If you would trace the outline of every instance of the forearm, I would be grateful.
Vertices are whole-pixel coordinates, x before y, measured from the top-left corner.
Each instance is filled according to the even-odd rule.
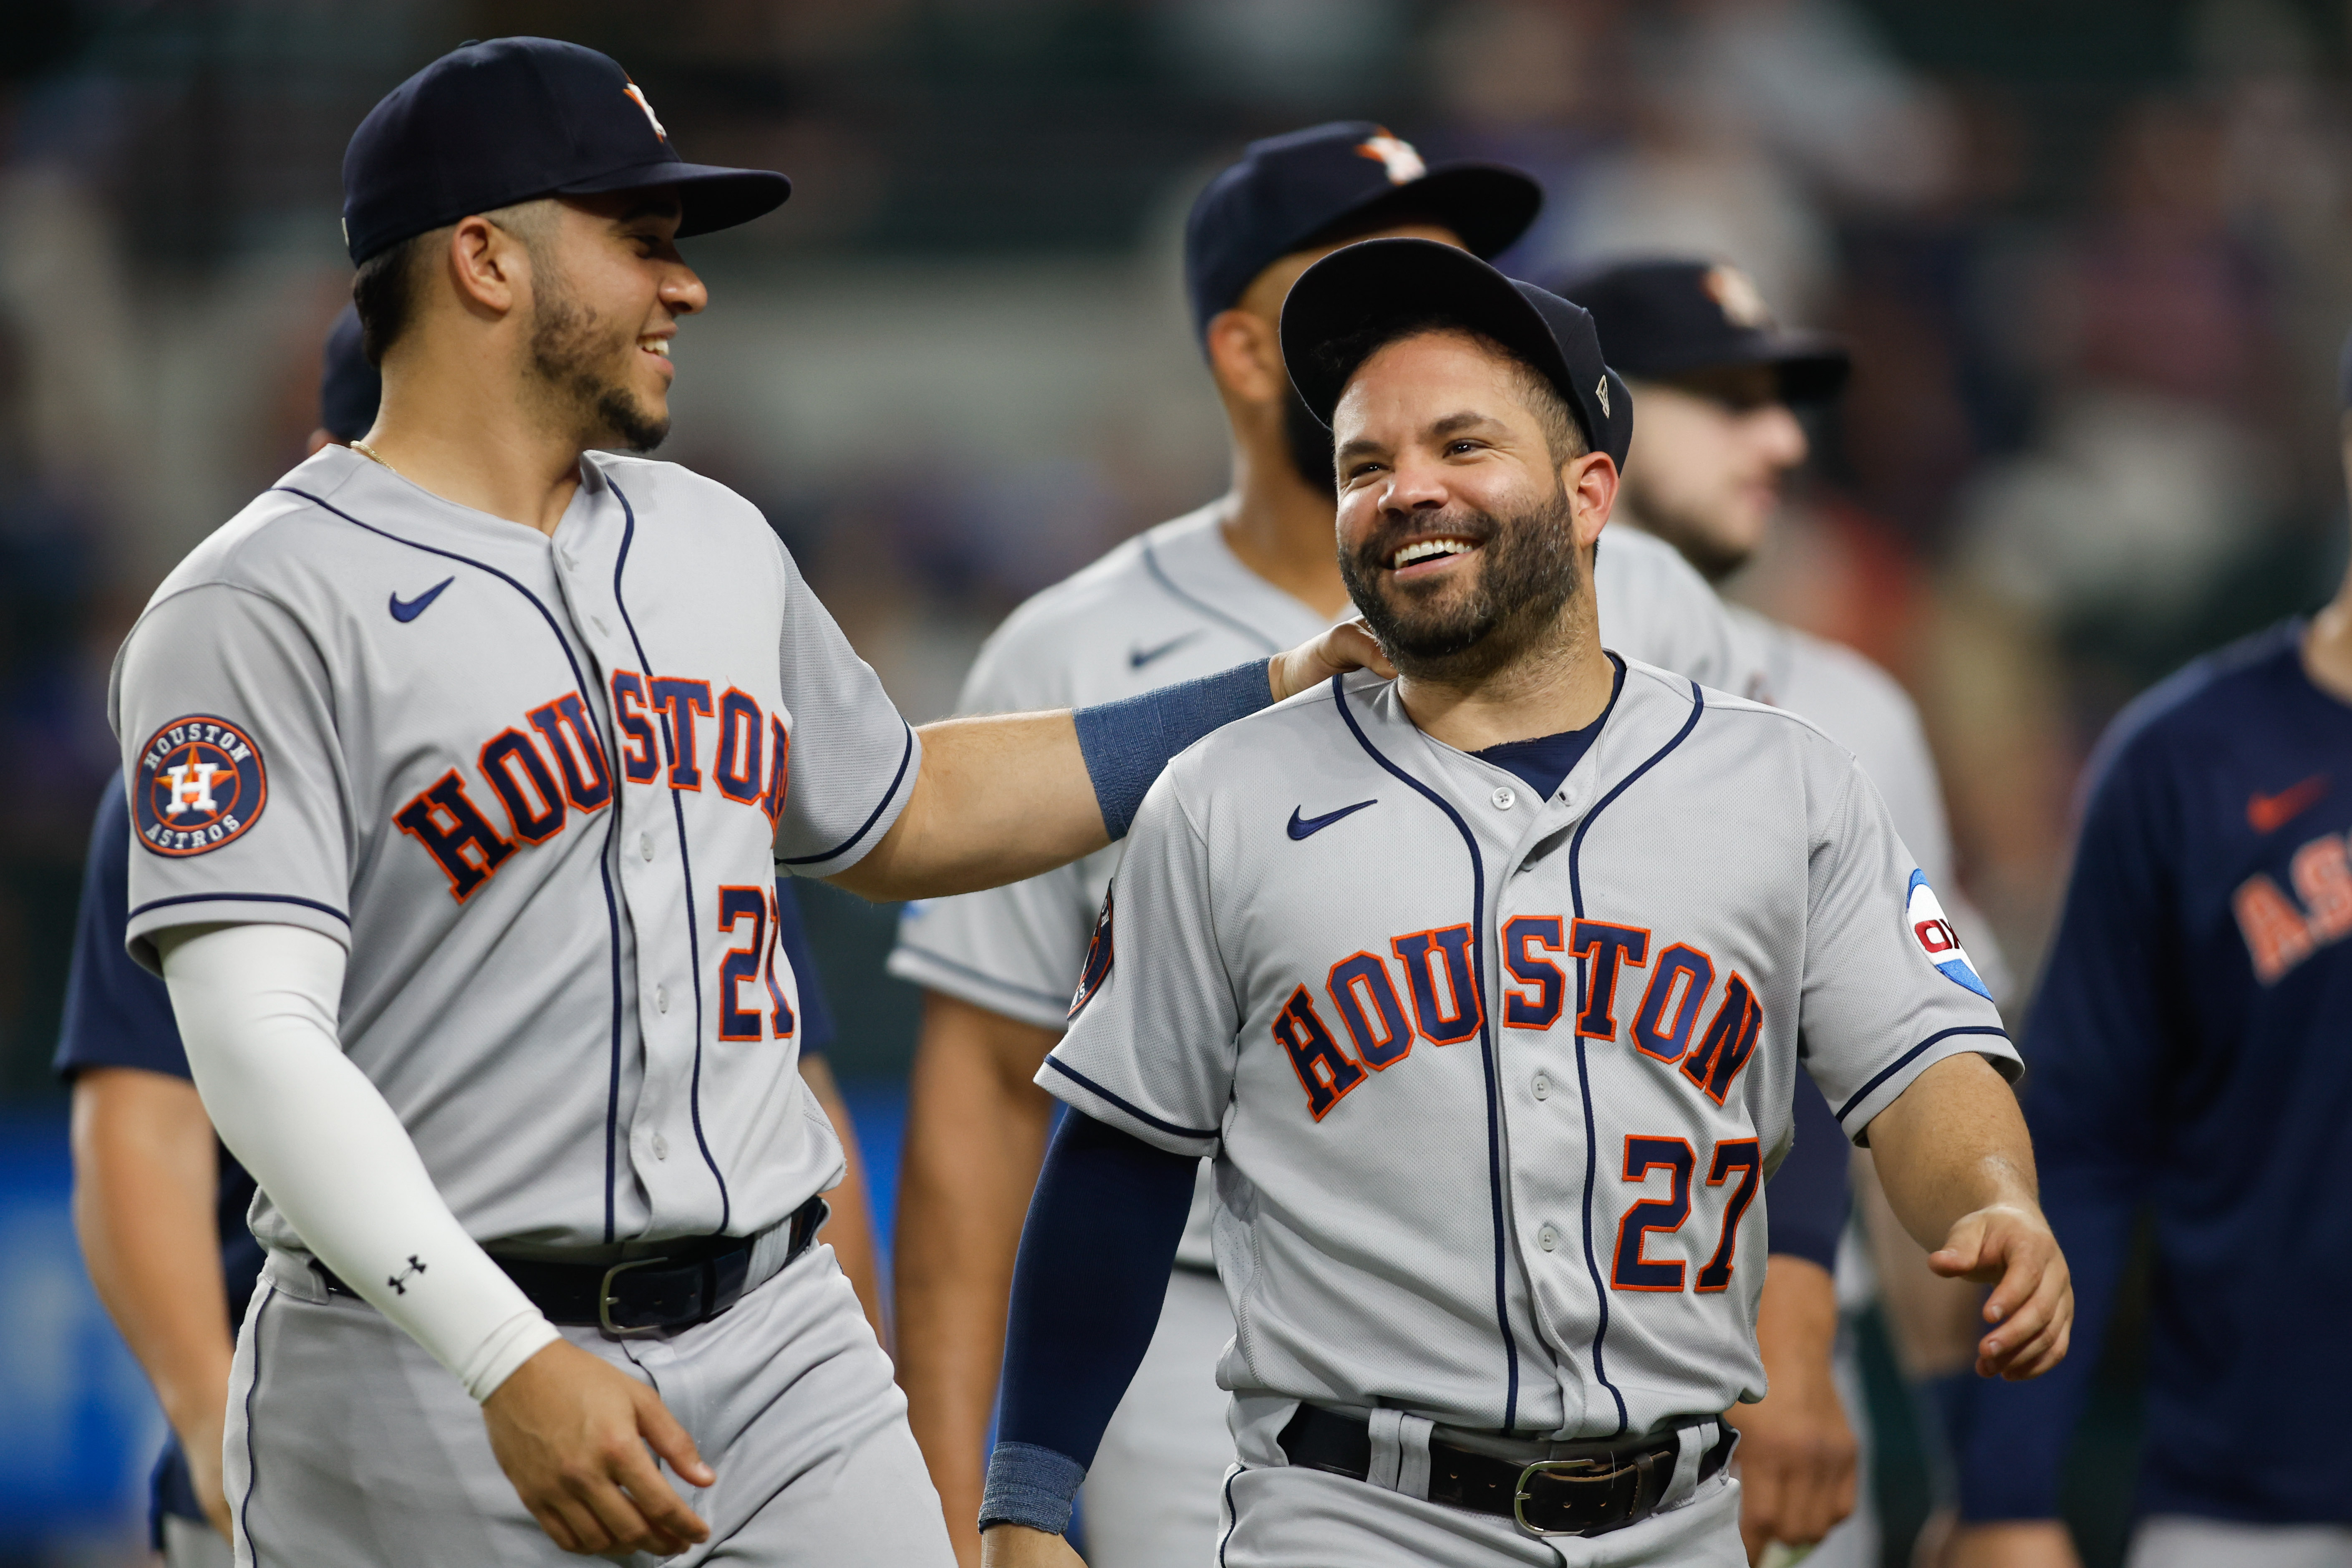
[[[341,1051],[336,1017],[344,959],[341,947],[314,932],[286,926],[235,926],[163,934],[163,970],[196,1086],[219,1133],[318,1258],[457,1375],[478,1400],[487,1398],[521,1362],[559,1337],[522,1293],[464,1231],[437,1192],[404,1129],[377,1089]]]
[[[1906,1231],[1930,1251],[1943,1247],[1953,1226],[1965,1215],[1997,1207],[2015,1207],[2038,1215],[2037,1187],[2030,1137],[2013,1094],[2000,1074],[1979,1056],[1951,1057],[1926,1069],[1894,1103],[1872,1121],[1867,1133],[1876,1172],[1890,1206]]]
[[[921,764],[916,787],[898,820],[867,856],[830,881],[875,900],[945,896],[1019,880],[1083,856],[1110,841],[1079,742],[1074,715],[1065,711],[949,720],[921,728]]]
[[[153,1387],[168,1420],[184,1439],[200,1441],[216,1431],[223,1417],[233,1349],[214,1215],[217,1167],[215,1135],[192,1084],[136,1068],[84,1071],[75,1085],[72,1128],[75,1223],[92,1284]]]
[[[822,1056],[802,1056],[799,1068],[805,1085],[825,1112],[844,1152],[845,1171],[842,1182],[827,1193],[830,1212],[821,1237],[834,1250],[837,1264],[849,1280],[878,1342],[887,1348],[889,1342],[875,1237],[872,1208],[864,1157],[853,1120],[827,1060]]]
[[[1074,1111],[1055,1135],[1024,1228],[1008,1321],[1001,1420],[981,1511],[982,1530],[999,1522],[1059,1534],[1067,1528],[1078,1485],[1154,1333],[1189,1206],[1197,1161],[1160,1149]]]
[[[899,1379],[908,1395],[911,1425],[940,1495],[951,1534],[968,1543],[976,1531],[987,1436],[995,1399],[1013,1265],[1024,1219],[1045,1153],[1054,1101],[1028,1079],[1056,1037],[1047,1031],[934,994],[928,999],[924,1031],[912,1078],[897,1232],[895,1286]]]

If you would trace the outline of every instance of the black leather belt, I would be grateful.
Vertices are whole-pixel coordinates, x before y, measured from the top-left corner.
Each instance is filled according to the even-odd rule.
[[[1429,1442],[1429,1500],[1473,1511],[1510,1518],[1536,1535],[1594,1536],[1633,1524],[1654,1512],[1672,1482],[1682,1447],[1678,1431],[1608,1442],[1549,1444],[1549,1457],[1524,1461],[1472,1450],[1433,1435]],[[1370,1438],[1366,1420],[1303,1404],[1280,1434],[1279,1442],[1291,1465],[1364,1480],[1371,1468]],[[1738,1432],[1725,1425],[1700,1461],[1698,1479],[1704,1481],[1722,1470],[1737,1441]]]
[[[695,1237],[665,1244],[661,1254],[614,1263],[576,1263],[496,1257],[492,1258],[553,1324],[594,1327],[618,1337],[686,1329],[714,1319],[732,1307],[745,1292],[756,1237]],[[797,1258],[811,1244],[829,1210],[821,1197],[812,1197],[791,1215],[786,1264]],[[331,1292],[352,1296],[359,1294],[315,1259],[311,1265]]]

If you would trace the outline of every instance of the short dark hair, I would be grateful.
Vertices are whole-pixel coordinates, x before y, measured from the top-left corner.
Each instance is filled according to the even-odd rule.
[[[397,242],[360,264],[352,287],[353,304],[361,323],[362,353],[369,363],[380,368],[384,355],[409,325],[416,309],[418,263],[436,237],[446,234],[446,228],[430,231]]]
[[[1465,337],[1513,367],[1515,388],[1524,405],[1538,417],[1555,468],[1586,454],[1591,448],[1573,407],[1545,373],[1500,341],[1444,311],[1421,310],[1397,314],[1320,346],[1316,354],[1343,384],[1375,354],[1393,343],[1428,333],[1449,333]]]

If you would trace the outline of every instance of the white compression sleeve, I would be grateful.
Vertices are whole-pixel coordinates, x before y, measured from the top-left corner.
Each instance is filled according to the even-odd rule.
[[[221,1137],[321,1261],[457,1376],[477,1400],[486,1399],[523,1361],[560,1336],[522,1292],[457,1224],[391,1107],[341,1047],[337,1022],[345,963],[344,949],[323,934],[287,925],[252,924],[164,934],[161,946],[167,984],[197,1089]]]

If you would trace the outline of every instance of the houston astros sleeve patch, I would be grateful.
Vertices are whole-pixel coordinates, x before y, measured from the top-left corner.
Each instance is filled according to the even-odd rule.
[[[1906,889],[1906,921],[1915,941],[1935,968],[1951,981],[1988,1001],[1994,999],[1961,946],[1958,932],[1947,917],[1924,872],[1916,868],[1911,872]]]
[[[260,752],[245,728],[212,715],[194,714],[173,720],[158,730],[142,749],[129,791],[140,843],[157,855],[178,858],[210,852],[234,840],[258,820],[267,800],[266,772]]]

